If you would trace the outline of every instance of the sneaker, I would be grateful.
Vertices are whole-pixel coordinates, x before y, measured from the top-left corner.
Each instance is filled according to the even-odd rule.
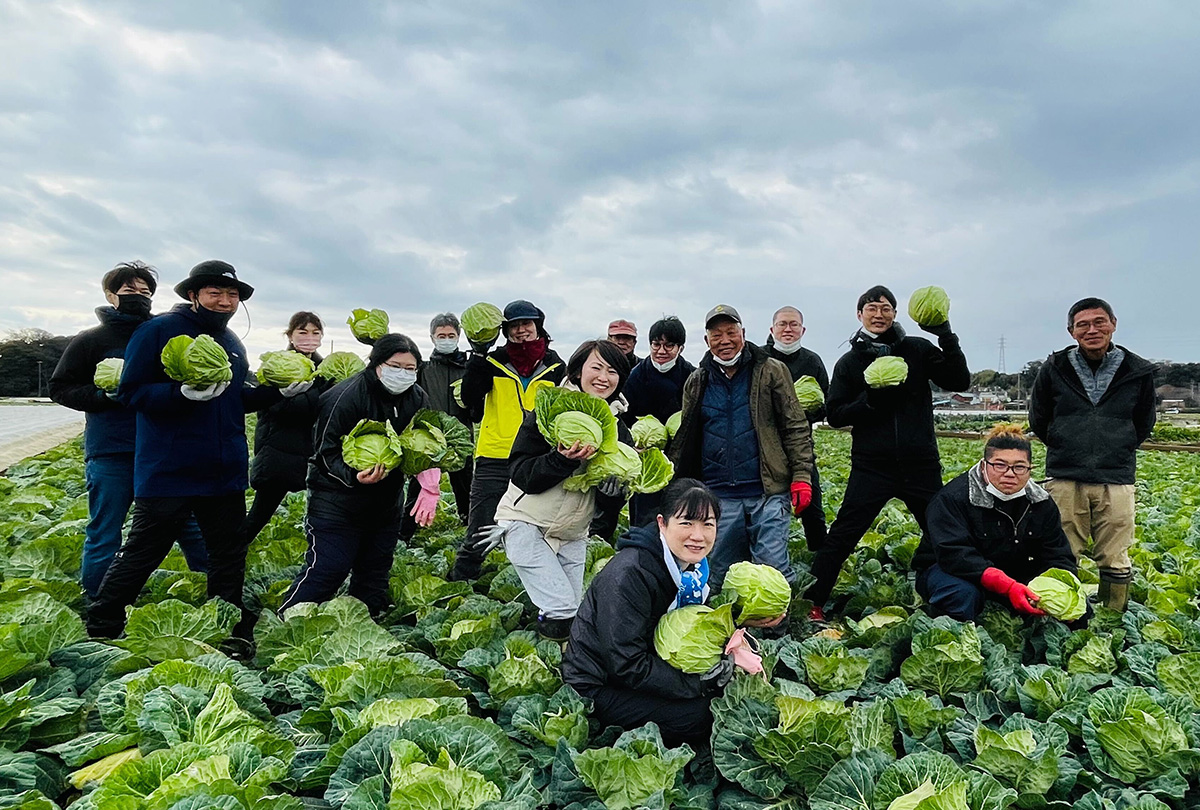
[[[826,623],[826,616],[822,607],[818,606],[815,606],[810,609],[808,616],[809,620],[815,623]]]
[[[538,635],[548,640],[560,642],[564,642],[568,640],[573,619],[550,619],[539,613],[537,621],[536,630]]]

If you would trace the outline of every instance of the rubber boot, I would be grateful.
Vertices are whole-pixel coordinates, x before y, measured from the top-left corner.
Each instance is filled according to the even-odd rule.
[[[1123,613],[1127,607],[1129,599],[1129,587],[1132,577],[1132,571],[1120,572],[1101,571],[1100,580],[1097,594],[1099,602],[1108,608]]]

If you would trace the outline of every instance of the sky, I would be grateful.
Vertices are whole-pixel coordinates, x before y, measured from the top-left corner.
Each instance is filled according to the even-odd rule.
[[[283,347],[282,331],[292,311],[315,310],[328,322],[326,349],[356,349],[343,322],[354,307],[378,307],[425,348],[432,314],[525,297],[541,306],[561,354],[625,316],[643,330],[664,314],[680,315],[690,331],[685,356],[701,357],[703,313],[719,302],[739,308],[752,341],[762,342],[776,307],[793,304],[806,313],[806,344],[833,365],[856,327],[855,301],[868,286],[886,283],[904,306],[912,289],[942,285],[952,299],[951,319],[973,369],[997,368],[1002,336],[1008,372],[1067,344],[1066,311],[1080,297],[1100,295],[1117,310],[1117,341],[1147,358],[1200,362],[1194,314],[1200,250],[1200,111],[1195,102],[1200,63],[1200,4],[1177,2],[661,2],[161,2],[0,0],[0,333],[32,326],[67,335],[94,323],[101,275],[117,262],[141,258],[161,271],[156,312],[176,302],[170,287],[202,259],[228,260],[257,293],[232,323],[252,354]]]

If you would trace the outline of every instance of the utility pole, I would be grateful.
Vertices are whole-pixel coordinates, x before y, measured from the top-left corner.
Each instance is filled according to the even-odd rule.
[[[1006,374],[1006,365],[1005,354],[1006,340],[1004,335],[1002,334],[999,340],[999,355],[997,372],[1001,374]]]
[[[38,387],[37,396],[40,398],[42,395],[42,371],[43,363],[42,359],[37,361],[38,379]]]

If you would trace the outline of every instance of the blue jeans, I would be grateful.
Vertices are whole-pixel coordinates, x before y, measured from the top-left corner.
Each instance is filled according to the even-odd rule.
[[[917,591],[928,604],[932,615],[937,616],[946,615],[958,621],[972,621],[979,615],[985,603],[986,595],[984,589],[980,586],[946,572],[935,564],[918,575],[916,583]]]
[[[96,597],[108,568],[122,543],[122,530],[134,496],[134,458],[132,453],[92,457],[85,462],[85,479],[88,493],[89,519],[85,534],[80,575],[82,586],[90,599]],[[190,569],[203,574],[207,569],[207,551],[194,518],[189,518],[178,538],[178,542]]]
[[[722,584],[728,569],[734,562],[748,561],[768,565],[780,571],[789,582],[795,582],[796,575],[790,564],[788,545],[791,521],[791,506],[789,494],[781,494],[748,498],[721,498],[721,513],[714,547],[709,557],[710,571],[710,584],[715,588]]]

